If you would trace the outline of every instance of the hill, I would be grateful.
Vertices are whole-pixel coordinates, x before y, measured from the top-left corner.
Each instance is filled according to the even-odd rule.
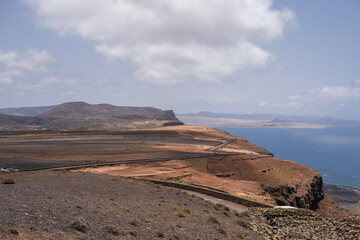
[[[57,106],[33,108],[31,112],[28,108],[28,113],[40,112],[50,110],[42,114],[35,116],[20,116],[0,114],[0,131],[18,131],[41,130],[123,130],[128,129],[151,128],[172,125],[179,125],[184,124],[178,120],[172,110],[165,110],[149,107],[120,107],[107,104],[101,104],[93,105],[83,102],[71,102],[61,104]],[[20,114],[20,110],[13,110],[11,111]]]
[[[57,106],[59,105],[50,105],[52,106],[47,106],[29,107],[12,108],[8,108],[0,109],[0,113],[3,114],[9,115],[24,116],[35,116],[43,114],[51,110]]]

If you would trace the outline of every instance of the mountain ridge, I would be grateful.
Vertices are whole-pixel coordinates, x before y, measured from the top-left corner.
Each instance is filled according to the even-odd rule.
[[[9,131],[48,130],[122,130],[127,129],[150,128],[172,125],[179,125],[184,124],[179,121],[172,110],[163,110],[151,107],[124,107],[107,104],[96,104],[94,105],[83,102],[67,102],[56,106],[40,107],[39,108],[50,110],[39,115],[33,116],[8,115],[0,113],[0,131]],[[30,109],[33,112],[38,112],[35,107]],[[20,112],[24,112],[24,108],[20,108]],[[11,110],[16,113],[16,109]]]

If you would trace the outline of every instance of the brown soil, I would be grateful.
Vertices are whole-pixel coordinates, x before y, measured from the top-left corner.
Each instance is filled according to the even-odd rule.
[[[74,131],[0,134],[0,164],[4,167],[13,167],[10,159],[20,162],[20,169],[27,164],[27,170],[43,164],[56,166],[62,164],[110,162],[125,160],[152,159],[154,158],[181,159],[185,157],[200,156],[205,157],[188,160],[192,165],[179,161],[127,166],[127,169],[114,169],[108,168],[104,173],[138,177],[187,182],[217,188],[247,198],[261,202],[282,205],[289,205],[313,209],[318,208],[318,203],[323,197],[321,177],[315,170],[290,161],[284,161],[272,157],[270,152],[239,137],[229,144],[214,152],[207,151],[208,148],[218,145],[233,138],[223,131],[204,127],[184,126],[172,126],[155,129],[120,131],[113,132],[107,131]],[[227,154],[239,154],[235,156],[218,157],[216,153]],[[326,206],[333,203],[326,202]]]
[[[7,174],[0,174],[0,178],[12,178],[16,184],[0,184],[0,200],[1,204],[0,219],[0,239],[240,239],[264,239],[236,222],[240,220],[246,220],[239,214],[225,207],[207,202],[197,197],[189,195],[181,191],[140,181],[98,174],[67,172],[38,171],[36,172],[23,172]]]
[[[263,190],[258,182],[243,180],[235,180],[217,177],[212,174],[194,169],[190,163],[186,161],[176,160],[171,161],[143,164],[132,164],[110,167],[90,168],[79,171],[98,173],[127,177],[134,177],[146,179],[151,179],[173,181],[179,181],[185,183],[189,183],[219,189],[233,194],[240,197],[244,197],[248,199],[267,204],[275,205],[274,201],[271,197],[263,195]]]
[[[284,161],[271,157],[237,156],[230,156],[226,157],[215,157],[200,159],[186,160],[174,160],[165,162],[161,162],[141,164],[130,164],[118,166],[85,169],[81,171],[113,175],[119,176],[182,182],[215,188],[225,191],[240,197],[270,205],[288,205],[317,210],[323,217],[342,217],[349,216],[349,212],[341,207],[327,196],[323,200],[322,183],[319,174],[314,170],[296,163],[289,161]]]
[[[14,162],[20,163],[14,167],[23,169],[21,165],[26,163],[33,164],[36,169],[44,163],[50,166],[52,162],[57,167],[61,162],[64,165],[73,165],[74,163],[107,162],[126,160],[148,159],[155,158],[177,158],[187,156],[193,156],[210,155],[214,153],[206,151],[209,148],[224,142],[232,138],[226,132],[214,129],[202,127],[184,126],[173,126],[156,129],[119,131],[115,132],[105,131],[94,131],[90,132],[84,131],[42,132],[30,132],[6,134],[0,134],[0,163],[2,167],[13,167],[6,159],[14,158]],[[263,153],[268,151],[249,143],[239,137],[238,139],[219,151],[229,153]],[[30,165],[25,169],[31,169]],[[2,164],[6,161],[6,165]]]

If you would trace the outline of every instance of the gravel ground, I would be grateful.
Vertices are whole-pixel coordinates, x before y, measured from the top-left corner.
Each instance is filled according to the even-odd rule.
[[[285,240],[290,239],[333,240],[356,240],[360,239],[360,216],[356,215],[342,218],[323,218],[315,212],[307,209],[267,209],[255,208],[249,211],[251,213],[258,217],[250,223],[248,227],[262,235],[267,239],[283,239]]]
[[[238,213],[224,206],[214,204],[181,191],[140,181],[97,174],[60,171],[39,171],[35,172],[22,172],[7,174],[0,174],[0,239],[264,239],[243,224],[251,219],[243,213]]]
[[[304,209],[268,209],[254,208],[247,211],[236,210],[232,207],[212,203],[182,191],[137,180],[98,174],[62,171],[38,171],[34,172],[0,173],[0,239],[175,239],[306,239],[360,239],[360,216],[354,216],[343,218],[321,218],[316,212]]]

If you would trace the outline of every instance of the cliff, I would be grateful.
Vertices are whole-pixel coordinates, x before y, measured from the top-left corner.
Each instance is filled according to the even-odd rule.
[[[322,178],[316,170],[288,160],[280,160],[274,157],[252,158],[248,156],[228,156],[221,161],[209,160],[207,171],[216,175],[222,173],[232,173],[227,179],[252,181],[259,183],[263,191],[261,194],[265,198],[272,198],[273,204],[281,206],[291,206],[318,211],[322,216],[333,217],[339,217],[348,216],[349,212],[341,207],[324,194]]]

